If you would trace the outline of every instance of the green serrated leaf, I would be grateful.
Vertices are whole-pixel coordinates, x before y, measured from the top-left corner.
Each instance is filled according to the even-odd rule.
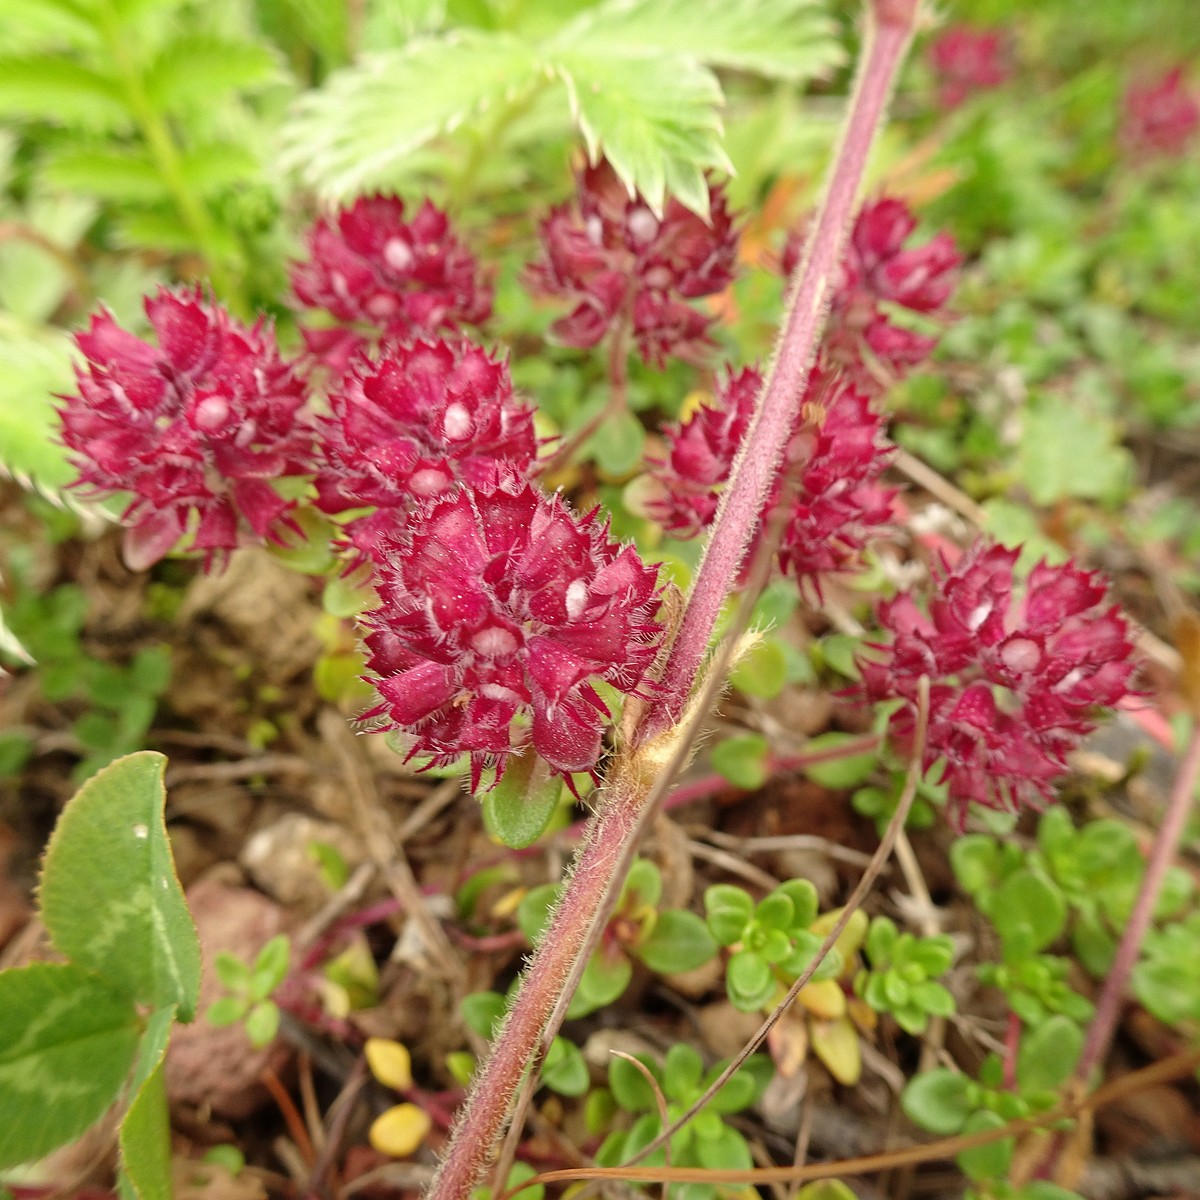
[[[668,192],[701,216],[707,216],[708,190],[704,170],[715,167],[733,174],[721,145],[722,126],[717,111],[724,98],[715,74],[689,57],[657,53],[573,46],[560,49],[552,68],[566,86],[571,109],[593,162],[605,156],[626,186],[639,192],[651,208],[660,215]]]
[[[1132,479],[1132,459],[1128,451],[1120,446],[1116,428],[1112,421],[1065,399],[1047,397],[1026,409],[1016,467],[1035,504],[1048,505],[1065,498],[1076,497],[1116,503],[1123,498]]]
[[[0,116],[24,118],[105,131],[120,129],[131,124],[131,117],[116,81],[75,61],[55,56],[0,59]]]
[[[36,964],[0,973],[0,1113],[0,1168],[39,1158],[82,1133],[114,1102],[132,1066],[140,1034],[138,1017],[131,999],[114,993],[98,976],[74,964]]]
[[[263,169],[256,155],[245,146],[218,143],[191,147],[182,158],[181,169],[183,178],[191,190],[207,196],[249,181],[257,181]]]
[[[558,34],[551,46],[575,46],[619,52],[633,48],[664,54],[682,54],[707,64],[795,82],[826,74],[843,62],[845,54],[836,38],[836,28],[825,14],[823,5],[812,0],[611,0],[579,16]]]
[[[163,773],[167,761],[160,753],[140,752],[115,761],[83,785],[63,810],[47,848],[40,889],[43,918],[55,946],[80,964],[94,969],[119,991],[155,1009],[177,1004],[182,1020],[193,1018],[199,994],[200,968],[199,942],[175,872],[165,825]]]
[[[144,153],[136,150],[120,150],[113,146],[98,148],[71,146],[53,155],[46,164],[43,174],[47,182],[62,188],[86,193],[105,200],[121,203],[136,202],[157,202],[169,198],[169,193],[158,170]]]
[[[54,393],[71,391],[73,380],[70,342],[66,336],[48,331],[26,331],[0,314],[0,476],[9,475],[22,484],[56,492],[73,479],[75,473],[67,462],[63,448],[57,442],[57,417],[54,411]]]
[[[160,111],[172,113],[184,111],[198,103],[210,102],[223,92],[248,90],[282,79],[280,64],[274,51],[266,44],[202,34],[190,31],[166,43],[147,73],[145,83],[148,99]]]
[[[416,39],[399,50],[374,55],[333,75],[322,88],[302,98],[283,131],[283,164],[298,173],[327,199],[340,200],[369,189],[392,184],[409,154],[489,108],[538,85],[543,79],[539,59],[530,47],[508,34],[466,30],[449,37]]]

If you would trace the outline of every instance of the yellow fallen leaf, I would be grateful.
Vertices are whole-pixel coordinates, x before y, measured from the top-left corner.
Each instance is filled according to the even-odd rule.
[[[858,1082],[862,1069],[860,1044],[857,1032],[847,1016],[834,1021],[813,1021],[810,1029],[812,1050],[839,1083],[849,1086]]]
[[[410,1053],[404,1045],[393,1040],[377,1037],[372,1037],[367,1040],[364,1050],[368,1066],[372,1074],[378,1082],[397,1091],[405,1091],[413,1085]]]
[[[845,1014],[847,1006],[846,994],[837,981],[831,979],[807,984],[797,995],[798,1001],[816,1017],[829,1020],[839,1018]]]
[[[414,1153],[424,1140],[431,1126],[431,1120],[426,1112],[412,1103],[404,1103],[388,1109],[373,1122],[368,1135],[371,1146],[381,1153],[394,1157],[406,1157]]]
[[[851,978],[854,972],[855,957],[865,940],[870,918],[860,908],[852,914],[846,927],[835,943],[835,947],[841,955],[845,966],[844,975]],[[840,918],[844,910],[839,908],[817,916],[810,927],[810,931],[823,938],[830,933]]]

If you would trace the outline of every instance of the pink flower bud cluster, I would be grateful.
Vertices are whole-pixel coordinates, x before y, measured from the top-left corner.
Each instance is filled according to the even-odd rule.
[[[902,700],[890,720],[889,735],[901,751],[911,747],[916,725],[919,679],[926,675],[932,683],[924,768],[943,763],[942,780],[948,787],[950,817],[961,829],[971,802],[1010,811],[1052,800],[1051,783],[1067,771],[1066,755],[1096,726],[1097,710],[1115,705],[1129,693],[1134,667],[1129,626],[1115,607],[1105,605],[1106,588],[1097,575],[1070,565],[1036,565],[1021,586],[1013,574],[1019,552],[981,543],[972,547],[952,570],[943,564],[935,579],[935,594],[926,616],[908,593],[880,606],[881,621],[892,640],[871,646],[876,655],[861,661],[863,695],[870,701]]]
[[[507,365],[452,331],[487,314],[491,301],[473,260],[450,233],[445,217],[427,204],[408,225],[399,201],[374,196],[319,224],[311,236],[312,261],[295,269],[294,286],[303,303],[324,306],[343,325],[325,335],[306,331],[309,350],[338,368],[319,416],[307,409],[311,379],[281,358],[269,328],[245,328],[197,291],[163,292],[146,304],[157,345],[136,338],[103,312],[76,341],[88,364],[78,370],[78,395],[63,398],[63,437],[91,494],[133,493],[126,512],[126,558],[135,569],[155,563],[186,536],[211,566],[249,536],[282,542],[298,488],[275,486],[290,476],[312,482],[316,507],[340,519],[357,561],[370,564],[380,603],[367,617],[369,666],[382,700],[370,716],[408,736],[413,751],[440,765],[468,753],[476,786],[489,766],[499,779],[508,755],[529,743],[562,774],[595,771],[609,711],[594,684],[630,694],[642,687],[658,649],[657,574],[630,548],[613,544],[594,513],[581,519],[526,481],[538,454],[532,409],[515,398]]]
[[[661,629],[652,619],[658,603],[655,569],[645,566],[632,548],[612,544],[595,511],[581,520],[557,497],[548,498],[509,469],[484,482],[464,483],[442,492],[415,512],[382,547],[376,581],[381,606],[367,615],[369,662],[382,703],[368,714],[410,737],[410,755],[429,755],[434,765],[446,765],[468,752],[474,789],[489,766],[502,775],[507,757],[528,739],[544,760],[564,775],[594,771],[609,710],[592,683],[598,679],[627,694],[638,691],[654,658]]]
[[[1200,98],[1195,90],[1188,87],[1182,67],[1176,67],[1158,80],[1136,83],[1128,89],[1124,98],[1121,139],[1132,152],[1144,156],[1180,156],[1186,152],[1200,129]]]
[[[292,265],[292,289],[303,308],[326,311],[336,323],[331,327],[302,330],[311,354],[337,374],[344,370],[356,352],[382,340],[457,331],[462,325],[478,325],[490,317],[493,293],[473,254],[452,234],[447,216],[426,200],[410,221],[406,221],[403,201],[393,196],[376,195],[362,198],[332,216],[316,222],[308,237],[309,260]]]
[[[319,421],[322,454],[315,480],[318,508],[331,515],[372,506],[377,511],[349,522],[346,537],[363,554],[370,556],[381,533],[411,508],[463,481],[477,483],[491,477],[498,463],[510,466],[523,476],[532,468],[537,450],[532,408],[516,400],[508,367],[471,343],[417,340],[410,345],[386,344],[376,357],[358,356],[328,399],[332,415]]]
[[[526,283],[535,294],[563,298],[574,308],[552,326],[553,335],[569,347],[590,348],[618,330],[628,329],[644,362],[661,367],[670,356],[696,362],[709,347],[711,318],[688,302],[721,292],[734,278],[737,237],[722,187],[709,185],[710,215],[708,223],[670,198],[660,218],[638,194],[631,195],[606,161],[579,173],[577,200],[554,209],[541,228],[542,258],[527,269]]]
[[[845,372],[861,390],[874,395],[930,356],[937,338],[916,332],[889,319],[888,310],[897,308],[926,316],[938,316],[955,289],[961,258],[950,235],[942,232],[921,245],[905,248],[916,225],[916,218],[900,199],[884,198],[864,206],[856,219],[843,260],[841,278],[833,296],[822,352],[822,361]],[[802,232],[797,230],[789,239],[782,258],[783,271],[790,276],[802,251]]]
[[[314,429],[302,410],[306,399],[305,385],[293,367],[281,359],[272,332],[262,322],[248,329],[196,291],[160,292],[144,304],[158,344],[151,344],[122,329],[104,309],[75,340],[88,365],[76,369],[79,395],[62,398],[62,436],[79,473],[78,485],[94,496],[128,492],[131,496],[122,518],[127,527],[124,553],[130,568],[142,570],[160,559],[189,533],[191,549],[203,552],[208,563],[221,560],[248,535],[279,540],[279,522],[292,506],[272,485],[272,481],[310,471]]]
[[[890,456],[882,419],[871,403],[887,380],[894,379],[931,353],[936,340],[892,323],[883,306],[898,307],[929,316],[943,309],[955,286],[960,259],[950,238],[944,233],[919,246],[905,248],[917,221],[901,201],[886,198],[865,207],[855,222],[823,341],[788,454],[799,475],[779,554],[781,568],[819,588],[820,575],[853,568],[869,538],[892,523],[892,492],[878,484]],[[701,407],[687,422],[667,429],[667,457],[650,463],[653,492],[646,505],[651,516],[676,537],[692,537],[711,523],[763,380],[750,368],[719,382],[713,404]],[[790,273],[799,254],[799,242],[792,240],[783,265]],[[769,513],[778,501],[778,492],[767,507]]]
[[[845,381],[818,368],[811,373],[805,408],[787,452],[797,475],[778,554],[781,570],[820,589],[820,576],[853,569],[872,534],[891,523],[893,491],[877,483],[889,459],[882,418],[872,407],[867,396]],[[749,421],[763,379],[754,368],[746,368],[736,374],[731,372],[718,385],[715,405],[701,407],[689,422],[668,431],[669,458],[651,461],[651,474],[658,488],[646,503],[650,515],[677,538],[693,537],[712,522],[737,449]],[[764,510],[763,523],[779,504],[781,488],[776,487]]]
[[[974,93],[994,88],[1009,80],[1011,70],[1000,33],[996,30],[976,29],[966,25],[953,25],[940,34],[928,47],[927,58],[938,81],[938,102],[943,109],[955,109]]]

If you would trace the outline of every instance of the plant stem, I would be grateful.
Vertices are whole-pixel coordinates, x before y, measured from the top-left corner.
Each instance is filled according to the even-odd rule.
[[[682,713],[725,599],[737,586],[739,573],[792,436],[825,320],[870,148],[885,115],[897,72],[915,28],[917,0],[875,0],[870,4],[864,48],[844,130],[825,193],[791,286],[792,298],[776,353],[731,473],[664,675],[669,688],[644,726],[643,735],[650,738],[674,724]]]
[[[218,243],[218,233],[209,211],[189,186],[183,168],[183,158],[164,117],[154,106],[147,93],[142,71],[131,52],[129,40],[112,0],[108,0],[103,11],[103,26],[106,48],[121,77],[127,102],[141,132],[154,163],[197,247],[206,261],[212,285],[218,296],[236,307],[245,307],[241,295],[225,268]]]
[[[1113,964],[1106,977],[1075,1073],[1075,1079],[1085,1085],[1094,1071],[1104,1060],[1115,1031],[1129,977],[1140,953],[1167,870],[1174,857],[1187,822],[1200,773],[1200,721],[1197,721],[1173,785],[1166,812],[1154,842],[1140,889],[1116,953]]]
[[[490,1160],[492,1149],[508,1117],[511,1101],[536,1054],[558,997],[566,992],[580,948],[588,943],[591,926],[605,915],[612,891],[623,878],[633,853],[647,794],[635,778],[617,776],[606,784],[604,806],[593,821],[560,903],[521,982],[511,1008],[493,1043],[492,1051],[475,1076],[460,1121],[452,1132],[447,1152],[428,1194],[430,1200],[465,1200]]]
[[[648,813],[687,753],[677,745],[677,725],[697,679],[717,615],[727,595],[735,589],[747,548],[781,465],[801,401],[871,142],[882,120],[897,71],[915,24],[918,0],[871,0],[865,52],[850,103],[850,114],[812,237],[800,268],[776,360],[739,455],[732,479],[663,677],[671,682],[666,695],[647,708],[632,741],[616,758],[572,874],[486,1060],[477,1073],[441,1165],[428,1192],[429,1200],[466,1200],[488,1164],[519,1087],[567,1004],[626,872]]]

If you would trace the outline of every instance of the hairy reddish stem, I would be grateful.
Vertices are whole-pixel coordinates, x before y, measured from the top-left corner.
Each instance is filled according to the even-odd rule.
[[[1106,1055],[1117,1025],[1129,977],[1136,962],[1169,866],[1174,858],[1188,818],[1200,773],[1200,721],[1197,721],[1175,779],[1164,818],[1153,845],[1139,893],[1122,936],[1111,968],[1106,977],[1075,1073],[1075,1079],[1085,1084]]]
[[[598,800],[599,806],[559,904],[522,979],[509,1013],[477,1074],[428,1195],[429,1200],[466,1200],[488,1165],[526,1071],[536,1066],[543,1043],[555,1030],[630,863],[650,805],[649,798],[663,783],[656,776],[664,759],[655,749],[678,722],[694,685],[722,603],[736,587],[748,544],[783,460],[828,307],[834,279],[871,143],[882,121],[897,71],[915,26],[917,0],[871,0],[864,53],[850,103],[850,114],[832,169],[829,184],[793,286],[793,296],[771,372],[740,452],[663,678],[672,682],[667,694],[647,709],[635,742],[618,756]]]
[[[491,1053],[475,1075],[460,1121],[453,1130],[447,1152],[428,1194],[430,1200],[465,1200],[487,1166],[496,1141],[504,1127],[512,1101],[526,1071],[536,1059],[542,1038],[556,1003],[574,969],[579,950],[588,942],[592,926],[602,918],[611,902],[610,891],[623,877],[635,845],[645,794],[634,786],[607,786],[604,806],[593,822],[560,903],[522,980],[510,1011],[495,1038]]]
[[[776,352],[735,462],[663,676],[670,688],[643,726],[643,735],[650,738],[677,723],[698,673],[726,596],[737,589],[739,574],[791,439],[828,311],[866,162],[876,132],[882,123],[898,69],[914,30],[917,0],[874,0],[847,121],[822,204],[793,277],[791,302]]]

